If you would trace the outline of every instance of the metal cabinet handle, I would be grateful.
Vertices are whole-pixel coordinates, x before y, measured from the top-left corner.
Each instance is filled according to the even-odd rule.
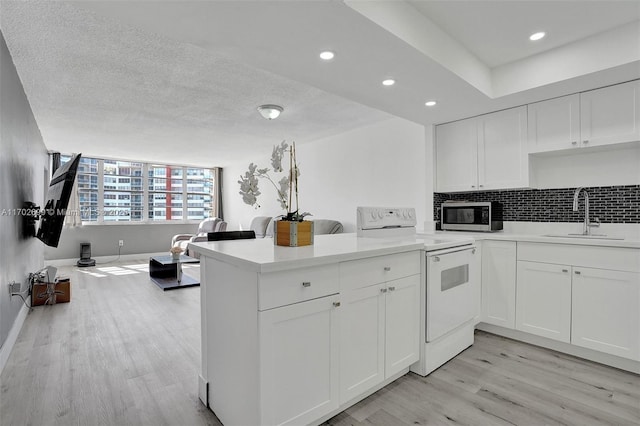
[[[479,186],[480,188],[484,187],[484,185],[480,184]]]
[[[302,286],[306,288],[311,286],[311,282],[302,282]]]
[[[390,286],[389,289],[389,291],[395,291],[396,287],[395,289],[395,286]]]
[[[567,273],[569,271],[566,269],[562,269],[563,274],[564,273]]]
[[[572,145],[576,145],[579,143],[576,141],[572,141],[571,143]]]
[[[475,185],[471,185],[471,188],[475,188]]]
[[[338,300],[337,302],[333,302],[333,306],[336,307],[340,307],[341,305],[341,304]]]
[[[383,268],[385,272],[391,271],[391,267],[387,266]]]
[[[387,291],[387,289],[386,288],[382,288],[380,289],[381,293],[386,293]]]
[[[583,144],[588,144],[589,142],[589,140],[583,140]]]
[[[476,249],[474,249],[476,248],[472,249],[472,254],[475,254],[476,253]]]
[[[577,275],[580,275],[582,273],[579,271],[575,271],[573,272]]]
[[[441,259],[437,256],[434,256],[433,259],[435,262],[439,262],[440,260]]]

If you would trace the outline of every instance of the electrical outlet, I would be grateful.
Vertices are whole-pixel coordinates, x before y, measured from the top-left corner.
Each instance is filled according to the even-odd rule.
[[[9,290],[12,295],[21,293],[21,283],[18,283],[14,281],[9,284]]]
[[[119,247],[123,247],[124,245],[124,240],[119,240],[119,244],[118,242]]]

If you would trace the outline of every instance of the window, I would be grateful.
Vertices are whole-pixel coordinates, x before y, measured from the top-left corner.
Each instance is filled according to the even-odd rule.
[[[81,221],[94,223],[133,222],[144,223],[162,221],[199,221],[210,216],[216,210],[213,205],[214,170],[209,169],[169,165],[147,164],[148,163],[82,157],[77,176]],[[61,159],[62,163],[70,160],[70,156],[62,155]]]

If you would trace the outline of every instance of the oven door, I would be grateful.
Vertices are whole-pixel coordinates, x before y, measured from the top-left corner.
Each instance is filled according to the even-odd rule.
[[[478,314],[479,282],[476,257],[476,249],[472,246],[467,246],[429,252],[426,255],[427,261],[426,304],[426,341],[430,342],[442,336],[474,318]]]

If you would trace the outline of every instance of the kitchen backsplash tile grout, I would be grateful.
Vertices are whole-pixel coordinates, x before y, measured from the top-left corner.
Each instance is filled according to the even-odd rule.
[[[562,189],[534,189],[483,191],[454,193],[434,193],[434,217],[436,222],[440,223],[440,207],[443,202],[448,200],[487,201],[497,201],[503,204],[503,221],[540,222],[581,222],[584,218],[584,197],[581,193],[579,204],[579,212],[572,211],[574,188],[564,188]],[[625,186],[588,187],[590,210],[590,219],[599,218],[602,223],[640,223],[640,185],[628,185]]]

